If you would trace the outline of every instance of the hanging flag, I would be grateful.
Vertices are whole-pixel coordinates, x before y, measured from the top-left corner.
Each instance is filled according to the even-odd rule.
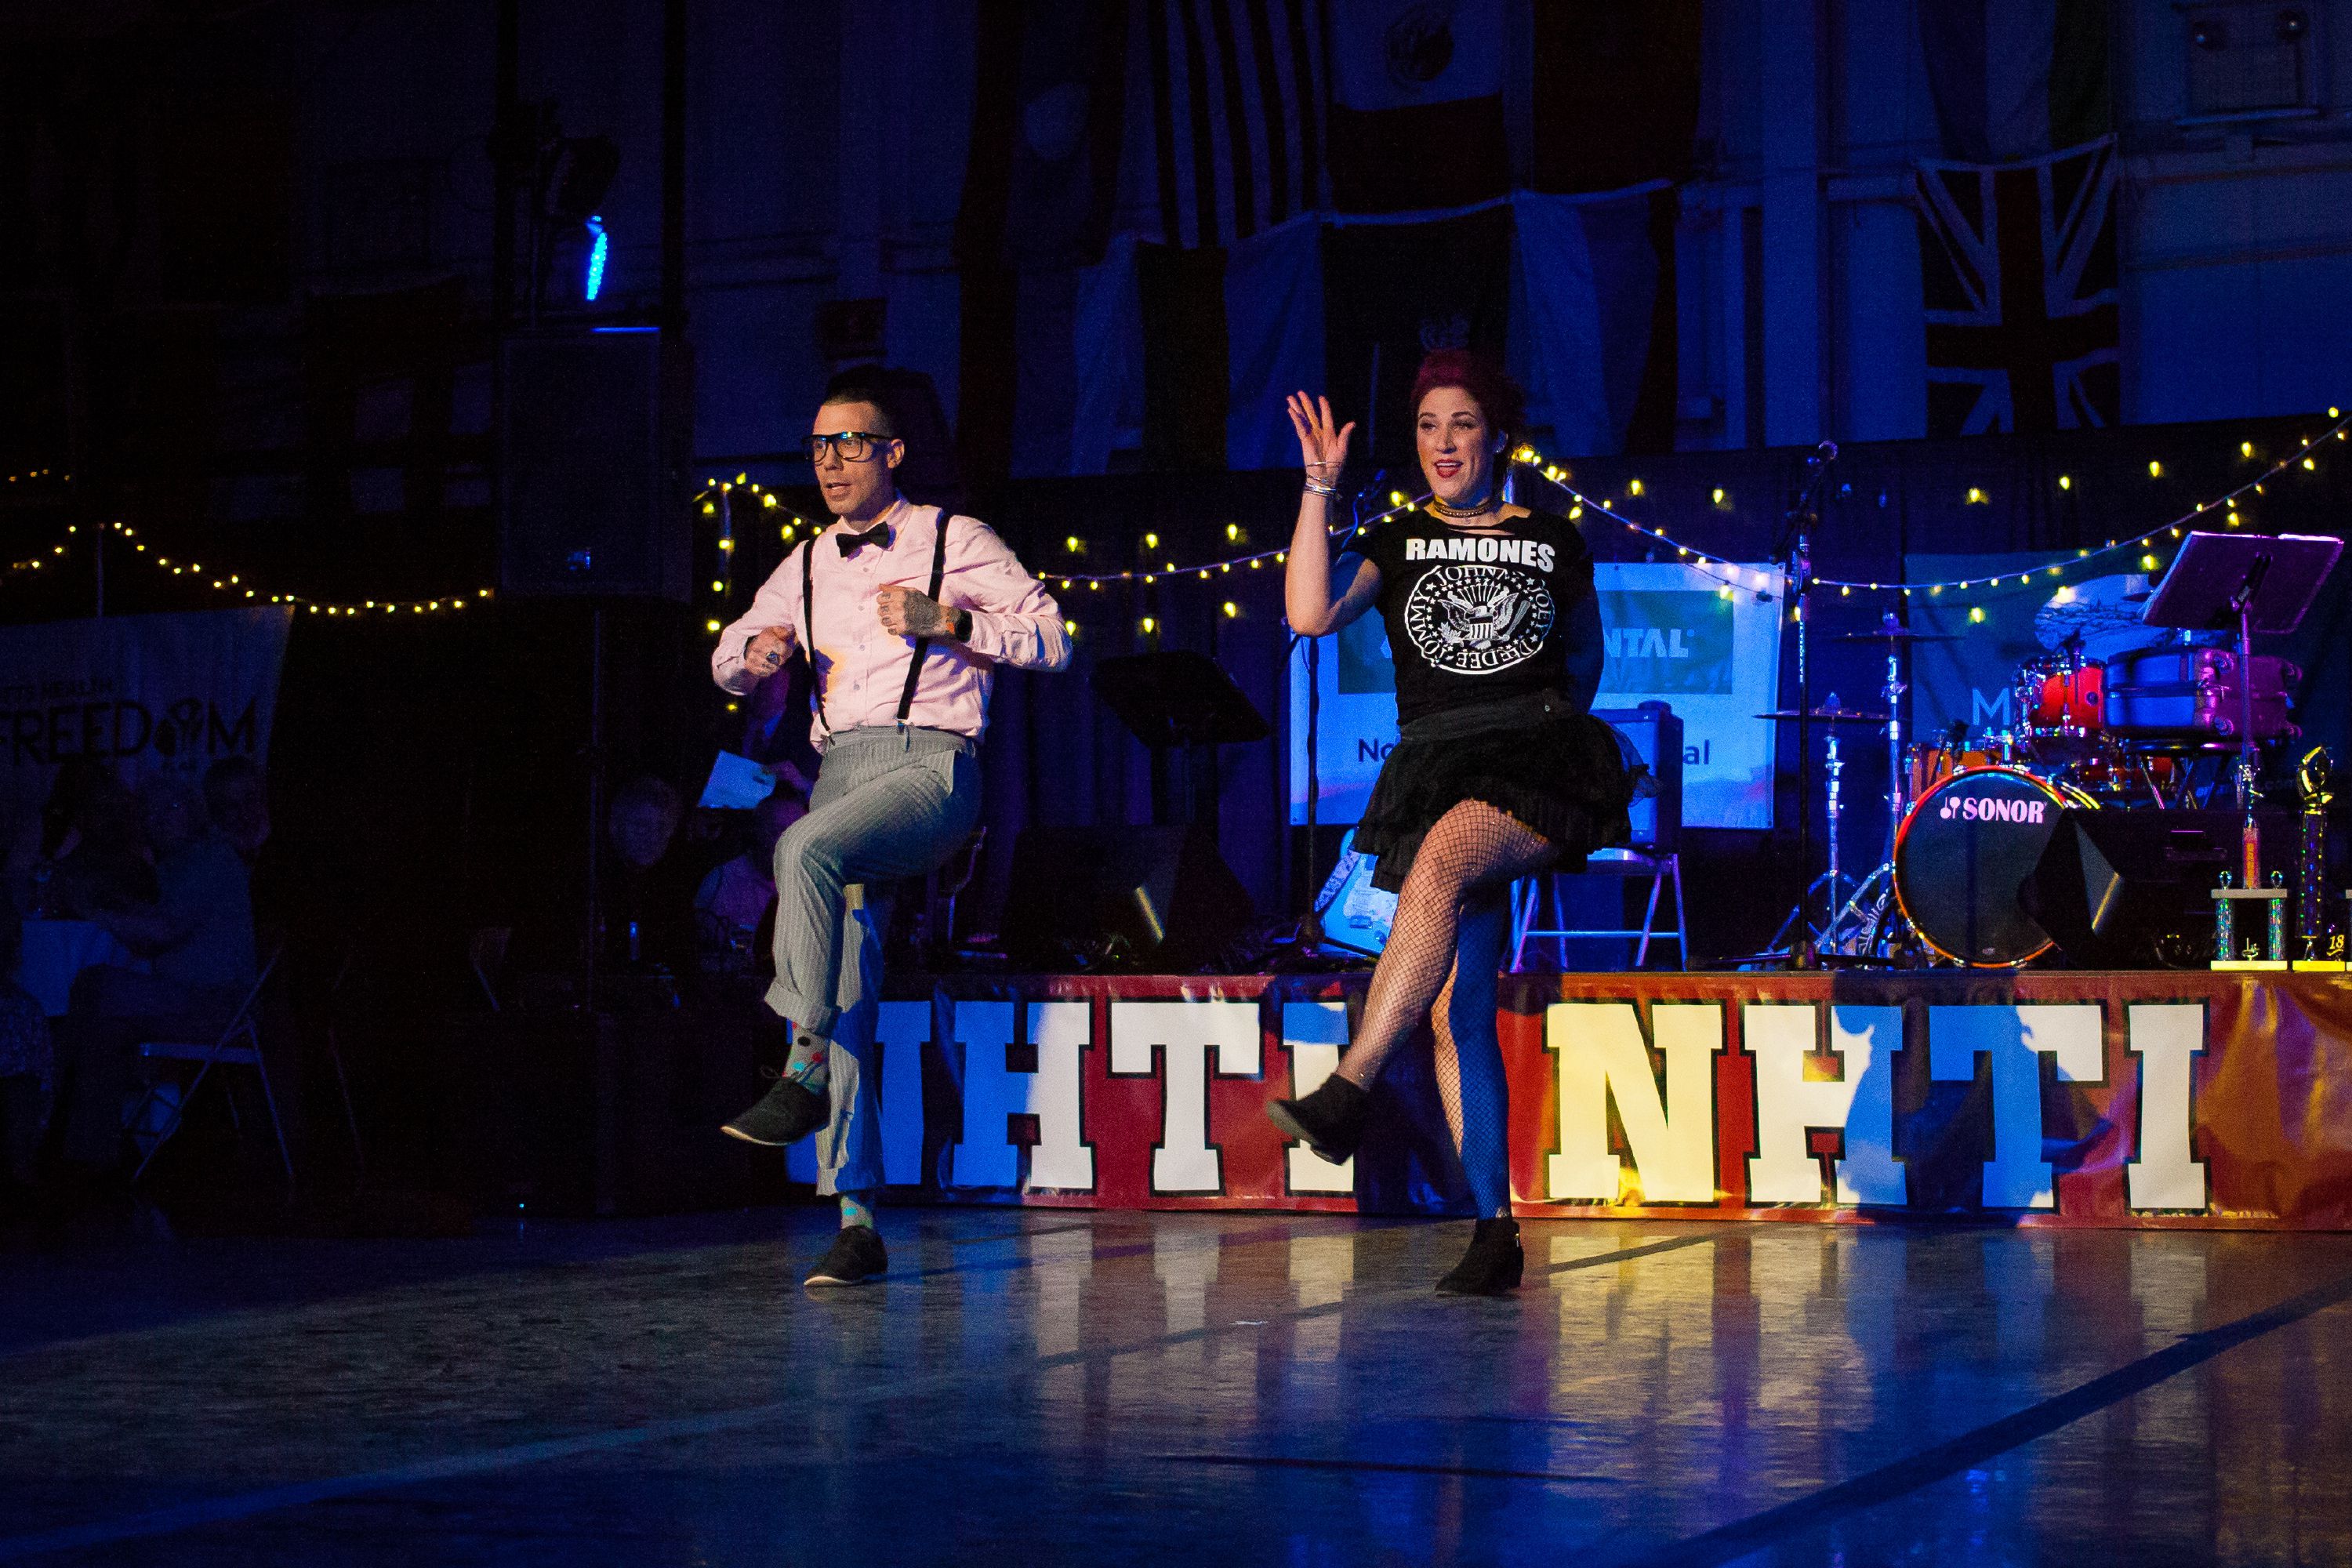
[[[1151,93],[1149,153],[1129,186],[1129,201],[1158,209],[1161,242],[1186,247],[1230,245],[1322,205],[1324,68],[1315,0],[1135,0],[1140,76]]]
[[[2031,158],[2091,141],[2113,130],[2107,15],[2110,0],[1937,0],[1916,10],[1923,58],[1946,152],[1950,157],[1981,163]]]
[[[1229,352],[1226,461],[1234,470],[1292,468],[1299,462],[1301,451],[1284,401],[1291,392],[1322,388],[1325,365],[1323,225],[1313,216],[1301,216],[1236,245],[1227,253],[1223,289]]]
[[[1329,121],[1329,168],[1334,206],[1345,213],[1402,212],[1454,208],[1502,197],[1512,185],[1503,95],[1504,0],[1337,0],[1331,35],[1334,77]]]
[[[1143,364],[1147,341],[1138,279],[1138,240],[1130,234],[1113,237],[1100,263],[1078,271],[1074,319],[1075,401],[1067,474],[1085,475],[1110,472],[1115,456],[1141,449],[1145,419]]]
[[[1508,339],[1513,213],[1507,205],[1434,222],[1334,226],[1323,237],[1327,392],[1339,418],[1360,421],[1359,446],[1377,465],[1400,466],[1412,461],[1412,440],[1407,395],[1422,355],[1437,347],[1468,347],[1502,361]]]
[[[993,0],[979,7],[973,38],[976,88],[955,247],[960,268],[961,369],[957,442],[965,474],[978,479],[1018,472],[1065,472],[1072,447],[1076,373],[1070,348],[1077,269],[1100,261],[1114,223],[1126,111],[1128,9],[1074,0]]]
[[[1528,392],[1528,429],[1519,434],[1549,453],[1564,456],[1608,455],[1625,451],[1646,382],[1661,359],[1671,374],[1674,342],[1656,343],[1661,286],[1671,309],[1672,275],[1662,271],[1660,248],[1654,242],[1654,206],[1673,192],[1646,184],[1624,191],[1574,197],[1521,192],[1512,199],[1517,259],[1513,281],[1510,365]]]
[[[1123,132],[1129,13],[1125,6],[1095,5],[1079,0],[1024,5],[1019,70],[1003,243],[1005,258],[1017,267],[1087,265],[1100,258],[1111,227]]]
[[[2006,164],[1923,163],[1916,173],[1927,346],[1929,437],[2106,426],[2118,418],[2120,384],[2115,222],[2115,142],[2110,137],[2038,159]]]

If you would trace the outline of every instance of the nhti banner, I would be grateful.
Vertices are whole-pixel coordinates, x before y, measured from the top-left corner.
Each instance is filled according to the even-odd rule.
[[[1924,975],[1606,974],[1504,977],[1498,1024],[1509,1088],[1513,1190],[1523,1213],[1612,1217],[1644,1212],[1824,1220],[1879,1214],[1979,1214],[2041,1223],[2352,1229],[2352,988],[2339,977],[2190,972]],[[1263,1114],[1267,1099],[1308,1090],[1338,1065],[1366,980],[1353,977],[1077,977],[948,982],[931,999],[884,1005],[880,1077],[887,1180],[938,1194],[1098,1207],[1217,1207],[1464,1213],[1470,1200],[1444,1127],[1425,1034],[1398,1055],[1374,1091],[1372,1129],[1356,1161],[1338,1168],[1286,1142]],[[803,1143],[793,1168],[805,1180],[814,1163]]]
[[[1741,586],[1732,587],[1698,568],[1671,563],[1601,563],[1595,573],[1608,655],[1594,707],[1632,708],[1651,700],[1668,703],[1685,723],[1683,822],[1693,826],[1768,828],[1771,826],[1772,725],[1753,716],[1772,708],[1778,688],[1780,577],[1766,568],[1723,567]],[[1392,664],[1381,617],[1370,612],[1342,632],[1320,641],[1315,683],[1320,691],[1317,749],[1319,822],[1342,825],[1359,820],[1380,766],[1398,740]],[[1291,679],[1291,820],[1306,821],[1309,681],[1304,650],[1293,658]]]
[[[127,784],[158,770],[198,775],[215,760],[230,754],[266,760],[276,695],[292,612],[289,605],[181,614],[114,617],[0,627],[0,742],[6,747],[5,769],[0,769],[0,800],[34,803],[45,798],[58,764],[79,755],[103,758]]]

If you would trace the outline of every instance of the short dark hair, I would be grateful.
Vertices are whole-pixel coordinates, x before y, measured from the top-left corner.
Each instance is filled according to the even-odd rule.
[[[898,438],[900,435],[901,426],[889,392],[878,378],[859,369],[854,368],[835,374],[827,384],[820,407],[827,407],[854,403],[867,404],[877,411],[879,428],[873,433]]]
[[[1441,387],[1459,387],[1475,401],[1490,430],[1516,437],[1520,433],[1525,415],[1525,395],[1518,384],[1486,357],[1464,349],[1444,348],[1433,351],[1423,361],[1413,384],[1411,405],[1415,417],[1427,394]]]
[[[614,792],[608,813],[614,819],[628,810],[655,809],[662,811],[674,821],[683,815],[683,800],[678,792],[663,779],[648,774],[629,781]]]

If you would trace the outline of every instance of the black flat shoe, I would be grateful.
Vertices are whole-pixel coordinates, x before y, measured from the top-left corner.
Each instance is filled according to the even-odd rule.
[[[1517,1220],[1507,1216],[1477,1220],[1468,1250],[1454,1268],[1436,1284],[1436,1291],[1443,1294],[1495,1296],[1506,1294],[1518,1288],[1523,1276],[1524,1258]]]
[[[1276,1100],[1267,1105],[1267,1115],[1286,1135],[1306,1142],[1316,1155],[1337,1165],[1353,1157],[1361,1142],[1369,1111],[1368,1091],[1334,1072],[1310,1094],[1293,1100]]]
[[[824,1258],[803,1280],[809,1288],[855,1286],[883,1276],[887,1267],[887,1251],[876,1229],[868,1225],[842,1227]]]
[[[758,1102],[722,1126],[723,1132],[748,1142],[772,1147],[783,1147],[825,1126],[830,1115],[828,1099],[791,1079],[780,1078]]]

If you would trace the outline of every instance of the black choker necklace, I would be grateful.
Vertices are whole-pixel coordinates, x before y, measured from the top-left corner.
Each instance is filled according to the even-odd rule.
[[[1491,495],[1473,509],[1462,509],[1450,506],[1433,496],[1426,504],[1427,510],[1443,519],[1456,520],[1471,520],[1485,517],[1493,510],[1494,503]]]

